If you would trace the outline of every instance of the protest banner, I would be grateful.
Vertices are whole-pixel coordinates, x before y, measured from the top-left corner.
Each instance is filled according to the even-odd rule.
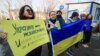
[[[31,51],[36,48],[40,46],[49,42],[49,39],[48,34],[46,29],[45,24],[43,20],[12,20],[6,21],[8,20],[4,20],[0,21],[0,27],[1,25],[4,31],[5,32],[9,35],[7,35],[7,40],[14,55],[15,56],[24,56]]]

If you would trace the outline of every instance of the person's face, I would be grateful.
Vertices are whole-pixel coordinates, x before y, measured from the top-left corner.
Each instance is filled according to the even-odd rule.
[[[80,16],[76,16],[76,19],[80,18],[78,17]]]
[[[25,17],[30,18],[32,17],[32,12],[30,8],[29,7],[25,7],[24,12],[24,14],[23,14]]]
[[[85,15],[84,17],[81,18],[86,19]]]
[[[82,14],[81,13],[80,18],[85,19],[86,19],[86,15],[85,14]]]
[[[85,17],[80,17],[83,19],[85,19]]]
[[[60,12],[58,12],[57,15],[62,15],[62,13]]]
[[[78,18],[78,16],[76,16],[75,15],[74,20],[77,20]]]
[[[55,20],[56,18],[56,12],[51,12],[49,16],[50,16],[50,19]]]
[[[92,15],[90,15],[89,14],[88,19],[91,19],[92,17]]]

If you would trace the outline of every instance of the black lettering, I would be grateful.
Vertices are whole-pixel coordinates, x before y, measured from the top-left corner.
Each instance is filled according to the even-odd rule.
[[[21,46],[20,39],[17,41],[15,41],[17,47],[20,47]]]

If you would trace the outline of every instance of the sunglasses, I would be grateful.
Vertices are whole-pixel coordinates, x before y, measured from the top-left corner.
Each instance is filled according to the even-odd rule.
[[[32,10],[28,9],[26,11],[30,12]]]
[[[51,16],[55,15],[57,14],[51,14]]]

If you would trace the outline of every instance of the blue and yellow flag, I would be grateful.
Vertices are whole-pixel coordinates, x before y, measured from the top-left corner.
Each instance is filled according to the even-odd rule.
[[[79,20],[79,21],[69,24],[65,25],[63,28],[58,30],[57,28],[52,28],[51,31],[51,35],[53,43],[54,53],[55,56],[56,56],[62,53],[70,47],[81,40],[82,40],[83,36],[83,31],[84,21],[83,20]]]

